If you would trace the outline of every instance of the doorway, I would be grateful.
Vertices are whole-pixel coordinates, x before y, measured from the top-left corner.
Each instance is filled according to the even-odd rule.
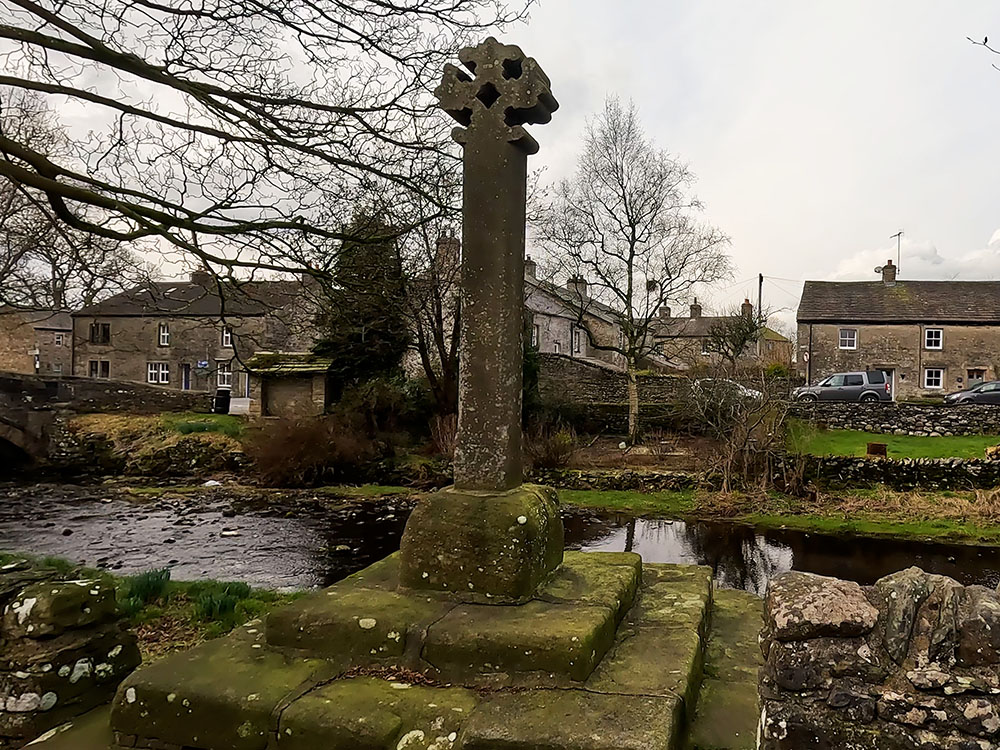
[[[186,363],[181,365],[181,374],[182,390],[186,391],[191,389],[191,365]]]

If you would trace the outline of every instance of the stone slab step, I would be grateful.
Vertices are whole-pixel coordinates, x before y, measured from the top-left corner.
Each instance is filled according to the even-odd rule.
[[[44,734],[26,746],[30,750],[109,750],[112,743],[112,733],[110,727],[110,704],[93,710],[86,714]]]
[[[762,623],[762,601],[754,595],[739,591],[719,590],[715,592],[711,629],[707,643],[703,681],[688,742],[688,750],[751,750],[756,747],[756,733],[760,713],[758,704],[757,673],[762,661],[758,638]]]

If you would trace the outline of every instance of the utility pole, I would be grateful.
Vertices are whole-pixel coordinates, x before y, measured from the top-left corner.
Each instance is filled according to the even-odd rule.
[[[901,238],[904,233],[902,229],[896,234],[891,236],[890,239],[897,239],[897,274],[899,273],[900,257]]]
[[[758,281],[758,301],[757,305],[758,313],[758,322],[763,328],[762,296],[762,292],[764,280],[764,275],[759,272]],[[761,330],[757,340],[757,357],[760,358],[762,354],[762,347],[761,340],[763,337],[763,331]]]

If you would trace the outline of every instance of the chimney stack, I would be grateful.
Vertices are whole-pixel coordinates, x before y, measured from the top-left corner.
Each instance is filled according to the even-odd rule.
[[[529,256],[525,256],[525,276],[533,279],[537,278],[537,263]]]
[[[203,268],[190,273],[190,283],[198,285],[207,288],[212,284],[213,274],[206,269]]]
[[[702,307],[699,303],[696,296],[690,306],[690,317],[693,319],[700,318],[702,314]]]
[[[461,249],[461,242],[455,234],[454,230],[448,230],[444,231],[438,238],[436,243],[435,264],[439,272],[442,273],[457,269],[460,263]]]
[[[755,311],[755,307],[746,297],[744,301],[741,306],[741,312],[744,317],[750,319],[754,317]]]
[[[896,282],[897,270],[891,259],[887,261],[886,265],[882,267],[882,277],[883,283],[887,286],[894,286]]]
[[[566,284],[566,289],[570,292],[580,301],[586,301],[588,298],[588,285],[586,280],[581,276],[577,275],[569,278]]]
[[[670,319],[672,316],[672,312],[670,307],[664,305],[659,308],[658,315],[659,317],[665,319]]]

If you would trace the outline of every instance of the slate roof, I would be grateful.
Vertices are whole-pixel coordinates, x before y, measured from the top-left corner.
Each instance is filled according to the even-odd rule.
[[[69,311],[50,310],[46,309],[27,310],[6,306],[0,306],[0,314],[15,314],[21,316],[25,322],[31,324],[33,328],[49,330],[61,330],[72,331],[71,315]]]
[[[678,318],[660,319],[653,329],[653,335],[657,338],[703,338],[708,336],[709,332],[715,323],[729,321],[729,316],[700,316],[696,318]],[[765,326],[763,333],[764,339],[772,341],[790,341],[787,337]]]
[[[525,275],[525,286],[533,287],[539,291],[557,299],[566,307],[570,317],[575,318],[579,303],[579,298],[567,289],[551,282]],[[617,319],[617,313],[610,307],[593,299],[588,298],[585,305],[585,314],[590,315],[609,323],[614,323]]]
[[[188,282],[167,281],[141,285],[74,312],[73,316],[102,317],[125,316],[205,316],[218,317],[223,314],[230,316],[261,316],[292,301],[301,286],[299,281],[254,281],[224,287],[224,303],[217,286]]]
[[[1000,281],[897,281],[894,286],[887,286],[881,281],[845,282],[806,281],[796,319],[801,323],[840,322],[871,323],[939,323],[1000,324]]]
[[[326,373],[333,364],[333,359],[309,353],[282,353],[258,352],[246,362],[247,369],[256,374],[278,376],[288,376],[302,374]]]

